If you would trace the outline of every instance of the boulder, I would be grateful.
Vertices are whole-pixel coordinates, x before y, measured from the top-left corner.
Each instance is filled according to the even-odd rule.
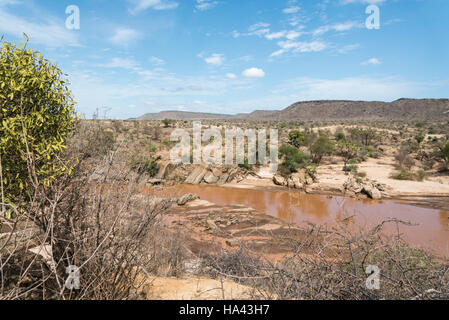
[[[220,179],[211,172],[208,172],[204,177],[204,182],[206,182],[208,184],[216,184],[219,180]]]
[[[229,178],[229,175],[227,174],[225,174],[221,176],[218,181],[217,184],[220,185],[226,184]]]
[[[286,184],[286,180],[282,176],[276,175],[273,178],[273,182],[277,185],[281,186],[285,186]]]
[[[227,181],[228,182],[230,182],[235,179],[239,171],[239,169],[237,168],[233,168],[229,170],[229,177]]]
[[[159,165],[160,168],[158,174],[154,177],[157,179],[164,179],[172,172],[175,167],[173,163],[170,161],[166,161],[168,162],[164,162]]]
[[[310,185],[314,184],[314,180],[310,177],[306,177],[305,182],[306,185]]]
[[[200,184],[204,177],[208,172],[208,171],[206,168],[202,167],[197,167],[187,178],[185,182],[187,184],[191,184],[195,185]]]
[[[365,185],[362,191],[372,199],[376,200],[380,200],[382,198],[382,194],[378,189],[373,186],[369,185]]]
[[[301,182],[305,182],[306,180],[307,175],[306,174],[305,170],[302,169],[297,172],[292,174],[292,178],[298,178]]]
[[[219,229],[215,222],[214,221],[209,219],[209,220],[206,221],[207,227],[211,230],[215,230]]]
[[[356,181],[351,175],[344,185],[345,191],[350,192],[357,194],[362,192],[364,186]]]
[[[223,176],[222,175],[223,173],[221,168],[213,168],[212,171],[213,175],[217,177]]]
[[[299,178],[295,177],[292,177],[292,179],[294,186],[295,189],[303,189],[304,185]]]
[[[188,194],[187,194],[178,199],[177,203],[179,206],[183,206],[188,203],[195,200],[199,199],[199,196],[195,194],[190,193]]]

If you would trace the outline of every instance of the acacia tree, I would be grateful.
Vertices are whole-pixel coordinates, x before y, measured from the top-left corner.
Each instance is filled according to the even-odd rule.
[[[335,145],[333,141],[326,135],[323,134],[319,136],[319,137],[310,148],[310,152],[311,152],[313,157],[313,161],[319,165],[321,161],[324,156],[332,154],[335,148]]]
[[[41,53],[27,48],[28,36],[19,47],[0,38],[0,175],[1,200],[2,204],[11,204],[19,207],[26,204],[30,199],[32,187],[47,186],[56,178],[65,173],[69,173],[70,169],[60,157],[61,153],[66,147],[65,143],[68,136],[75,126],[78,119],[74,110],[75,103],[65,81],[65,76],[57,66],[42,57]]]

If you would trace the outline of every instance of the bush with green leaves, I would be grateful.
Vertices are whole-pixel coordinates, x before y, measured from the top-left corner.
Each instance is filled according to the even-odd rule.
[[[74,109],[75,102],[67,85],[64,74],[57,66],[44,58],[41,53],[27,48],[28,39],[18,47],[11,43],[0,39],[1,43],[0,54],[0,164],[1,196],[0,201],[18,206],[25,205],[29,200],[31,192],[30,186],[50,185],[55,178],[72,171],[60,156],[66,146],[66,140],[76,125],[78,119]]]
[[[304,146],[305,144],[306,137],[306,133],[302,131],[294,130],[289,133],[289,143],[293,146],[297,147]]]
[[[449,141],[447,141],[447,142],[442,150],[442,154],[447,166],[449,166]]]
[[[318,139],[314,142],[310,149],[311,152],[313,157],[313,162],[319,164],[324,156],[329,155],[331,155],[334,151],[335,147],[335,143],[326,135],[325,134],[321,134]]]
[[[160,168],[157,162],[159,158],[154,159],[154,158],[149,160],[143,159],[136,159],[131,162],[131,168],[135,170],[140,174],[147,174],[151,177],[155,177],[158,173],[160,169]]]
[[[284,161],[281,166],[288,171],[286,173],[292,173],[297,172],[297,170],[301,168],[305,168],[310,162],[310,156],[307,154],[301,151],[297,148],[292,146],[286,145],[282,145],[279,151],[280,157],[284,159]]]

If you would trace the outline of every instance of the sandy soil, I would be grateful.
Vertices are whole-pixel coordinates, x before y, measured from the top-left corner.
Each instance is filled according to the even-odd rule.
[[[146,298],[153,300],[239,300],[254,299],[254,289],[250,287],[244,286],[228,280],[221,281],[211,279],[195,277],[191,277],[184,279],[156,277],[158,278],[149,279],[144,287],[143,292]]]
[[[418,196],[422,197],[435,196],[449,196],[449,176],[431,177],[422,182],[412,181],[402,181],[389,178],[396,170],[394,166],[394,159],[391,157],[385,157],[381,159],[371,159],[359,165],[359,172],[365,172],[368,179],[377,181],[388,186],[390,190],[384,194],[387,197],[399,197]],[[341,187],[347,178],[343,170],[343,163],[336,165],[322,165],[318,170],[319,185],[326,186]]]
[[[424,182],[412,181],[403,181],[390,178],[393,173],[397,172],[394,165],[395,161],[393,157],[384,157],[380,159],[371,159],[359,165],[359,172],[365,172],[369,180],[376,181],[387,186],[387,190],[382,193],[385,199],[404,200],[412,201],[419,205],[447,210],[449,209],[449,175],[428,174],[429,176]],[[312,185],[307,187],[307,193],[318,194],[342,195],[344,191],[343,185],[347,181],[348,176],[343,170],[344,164],[342,162],[335,164],[323,164],[319,167],[317,172],[318,182]],[[268,168],[260,168],[256,175],[249,176],[239,183],[231,183],[224,186],[225,187],[248,189],[285,189],[281,187],[275,185],[272,180],[273,174],[270,174]]]

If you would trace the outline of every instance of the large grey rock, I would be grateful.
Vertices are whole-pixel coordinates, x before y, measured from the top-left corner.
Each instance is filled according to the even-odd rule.
[[[382,198],[382,194],[378,189],[373,186],[369,185],[365,185],[363,188],[363,193],[364,193],[370,197],[370,198],[375,200],[379,200]]]
[[[290,179],[292,179],[294,186],[295,189],[303,189],[304,185],[298,177],[293,177]]]
[[[229,175],[227,174],[223,174],[219,179],[217,183],[219,185],[221,185],[226,184],[229,178]]]
[[[206,168],[202,167],[197,167],[187,178],[185,182],[187,184],[191,184],[195,185],[200,184],[204,177],[208,172],[208,171]]]
[[[273,178],[273,182],[277,185],[281,186],[285,186],[286,184],[286,180],[282,176],[276,175]]]
[[[199,199],[199,196],[195,194],[189,193],[191,194],[187,194],[178,199],[177,203],[179,206],[183,206],[188,203],[195,200]]]
[[[220,179],[211,172],[209,172],[205,175],[204,180],[207,184],[216,184],[219,180]]]

